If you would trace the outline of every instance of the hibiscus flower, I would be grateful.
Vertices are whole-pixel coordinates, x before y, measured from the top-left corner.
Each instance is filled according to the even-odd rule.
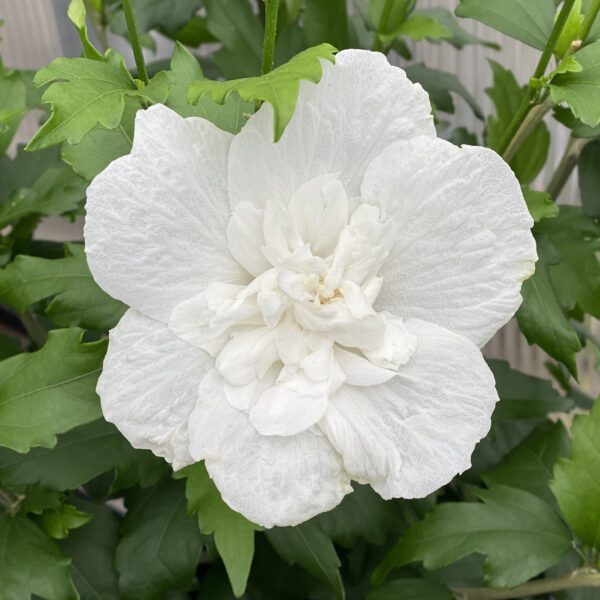
[[[272,107],[265,103],[235,137],[201,118],[183,118],[161,104],[137,113],[133,151],[109,165],[89,186],[85,232],[87,258],[94,278],[106,291],[131,307],[113,331],[98,388],[105,417],[116,425],[134,447],[149,449],[179,468],[202,459],[227,504],[264,527],[295,525],[336,506],[351,489],[350,480],[370,484],[383,498],[426,496],[469,467],[473,447],[488,431],[497,396],[494,379],[479,350],[513,315],[521,303],[520,284],[533,273],[536,256],[531,219],[514,173],[494,151],[480,147],[457,147],[436,137],[428,95],[377,52],[350,50],[338,53],[335,65],[325,61],[320,83],[302,82],[295,112],[280,141],[274,143]]]

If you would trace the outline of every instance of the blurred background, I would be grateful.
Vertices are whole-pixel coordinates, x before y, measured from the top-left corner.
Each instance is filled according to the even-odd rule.
[[[6,67],[37,69],[47,64],[57,56],[77,56],[80,52],[79,37],[66,15],[69,0],[0,0],[0,19],[5,20],[1,32],[0,52]],[[487,62],[491,58],[514,72],[521,84],[525,83],[533,71],[540,53],[473,20],[462,20],[461,25],[474,35],[482,36],[501,45],[501,50],[496,50],[479,45],[470,45],[459,51],[449,46],[427,42],[411,43],[413,55],[410,63],[423,63],[428,66],[455,73],[487,115],[492,109],[491,102],[484,89],[491,84],[492,72]],[[545,362],[548,358],[541,350],[529,346],[516,325],[511,322],[486,346],[485,353],[488,357],[508,359],[512,366],[534,375],[546,376]],[[570,132],[549,116],[545,119],[552,132],[552,144],[547,165],[538,178],[541,190],[547,185],[550,175],[559,162]],[[44,239],[75,240],[81,239],[82,222],[69,223],[58,217],[46,219],[37,231],[37,236]],[[600,388],[600,379],[594,367],[596,357],[591,350],[585,350],[578,355],[581,387],[591,395],[596,396]],[[462,98],[454,96],[456,111],[452,118],[452,124],[466,126],[469,130],[480,133],[483,125],[474,115]],[[152,31],[156,51],[145,50],[147,63],[170,57],[174,42]],[[37,116],[30,114],[19,131],[15,144],[26,142],[37,128]],[[561,203],[578,203],[575,173],[559,198]],[[457,0],[419,0],[419,9],[442,7],[454,11]],[[120,37],[108,32],[108,43],[123,52],[132,66],[134,62],[127,45]],[[409,63],[396,55],[397,64],[404,65]]]

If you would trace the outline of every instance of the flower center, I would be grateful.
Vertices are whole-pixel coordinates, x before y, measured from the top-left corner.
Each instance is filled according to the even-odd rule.
[[[341,288],[333,289],[325,284],[324,277],[319,275],[318,273],[311,273],[304,277],[304,287],[309,294],[313,296],[312,301],[315,305],[329,304],[344,297]]]
[[[273,201],[259,209],[243,202],[236,206],[228,228],[229,249],[234,257],[255,278],[247,285],[212,283],[200,294],[175,308],[169,326],[178,335],[214,355],[216,368],[223,377],[227,398],[234,407],[249,413],[250,421],[262,435],[293,435],[313,426],[324,414],[330,397],[343,385],[376,385],[389,380],[414,351],[416,341],[406,330],[400,318],[375,309],[374,304],[383,284],[379,271],[387,257],[396,232],[395,223],[381,218],[379,207],[348,198],[341,183],[335,175],[323,175],[302,185],[287,205]]]

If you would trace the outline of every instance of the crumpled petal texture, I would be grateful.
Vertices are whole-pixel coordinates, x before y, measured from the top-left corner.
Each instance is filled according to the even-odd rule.
[[[109,348],[98,387],[104,413],[136,447],[149,449],[178,468],[202,459],[227,504],[264,527],[296,525],[339,504],[354,480],[371,485],[381,496],[413,498],[428,495],[469,467],[474,445],[487,433],[497,396],[493,377],[478,349],[515,313],[521,301],[520,289],[537,259],[529,215],[516,177],[498,155],[484,148],[457,147],[436,138],[428,95],[378,53],[350,49],[337,54],[335,66],[324,60],[320,83],[301,82],[296,111],[279,142],[274,144],[272,109],[265,103],[235,137],[200,118],[182,118],[162,105],[138,112],[132,153],[112,163],[89,187],[85,233],[88,261],[95,279],[110,294],[132,306],[110,335]]]

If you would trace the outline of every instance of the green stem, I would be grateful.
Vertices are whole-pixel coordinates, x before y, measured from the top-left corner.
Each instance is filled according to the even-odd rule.
[[[84,0],[84,4],[92,26],[96,34],[98,42],[103,53],[105,53],[109,46],[107,30],[107,23],[104,2],[102,1],[100,5],[101,10],[99,14],[93,9],[89,0]]]
[[[123,11],[125,16],[129,37],[131,43],[138,74],[138,78],[148,85],[149,81],[141,45],[133,11],[131,0],[122,0]]]
[[[566,184],[579,160],[579,157],[586,144],[592,140],[577,138],[572,136],[569,141],[562,158],[554,173],[550,183],[547,189],[548,194],[554,199],[558,199],[559,195]]]
[[[264,0],[265,4],[265,30],[263,44],[263,51],[261,71],[263,75],[268,73],[273,69],[276,37],[277,35],[277,25],[279,6],[279,0]]]
[[[582,41],[586,40],[598,14],[600,10],[600,0],[594,0],[594,1],[590,9],[586,15],[580,29],[579,36]]]
[[[562,577],[542,579],[529,582],[517,587],[506,589],[480,588],[465,588],[455,590],[456,596],[461,600],[510,600],[551,593],[571,589],[588,587],[593,588],[600,587],[600,572],[591,568],[582,568]]]
[[[20,315],[19,316],[21,321],[31,341],[40,349],[46,343],[47,337],[47,333],[44,328],[40,325],[32,312],[28,311]]]
[[[381,35],[387,27],[388,22],[391,15],[394,0],[386,0],[377,27],[375,34],[375,37],[372,49],[374,51],[381,51],[383,47],[383,44],[381,39]]]
[[[556,47],[558,41],[573,7],[575,0],[565,0],[561,10],[557,18],[534,73],[532,79],[539,80],[545,73]],[[538,90],[530,80],[526,93],[509,126],[506,133],[497,150],[499,154],[504,155],[511,142],[518,132],[530,111],[535,104],[536,95]]]
[[[535,106],[528,112],[523,120],[521,125],[511,140],[509,145],[503,153],[503,157],[506,162],[510,162],[514,157],[525,141],[552,107],[553,103],[549,95],[542,103]]]

